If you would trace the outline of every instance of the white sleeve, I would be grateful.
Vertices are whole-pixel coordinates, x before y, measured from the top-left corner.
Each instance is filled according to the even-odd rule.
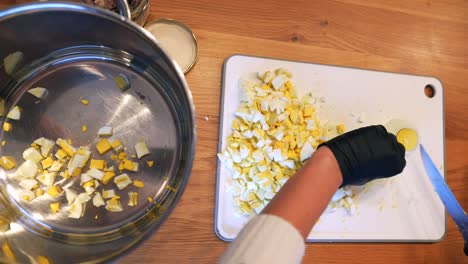
[[[240,233],[235,241],[231,243],[219,262],[221,264],[281,264],[286,263],[288,264],[301,263],[305,250],[305,245],[302,237],[298,230],[291,224],[285,220],[279,217],[271,215],[259,215],[250,220]]]

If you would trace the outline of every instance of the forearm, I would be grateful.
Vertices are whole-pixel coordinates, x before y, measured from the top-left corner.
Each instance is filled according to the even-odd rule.
[[[331,198],[342,183],[342,176],[337,162],[331,150],[327,147],[321,147],[315,153],[295,175],[284,185],[280,191],[263,211],[262,214],[269,214],[278,216],[292,224],[301,234],[305,240],[313,226],[325,209]]]

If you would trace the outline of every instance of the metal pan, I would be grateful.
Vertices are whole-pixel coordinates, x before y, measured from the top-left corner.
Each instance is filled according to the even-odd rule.
[[[12,249],[18,263],[34,262],[38,256],[45,256],[53,263],[100,262],[119,255],[146,236],[166,219],[182,194],[191,170],[195,144],[195,128],[194,109],[191,95],[181,70],[158,45],[155,39],[131,21],[111,12],[77,4],[46,2],[19,6],[0,12],[0,59],[13,52],[20,51],[24,54],[24,60],[21,68],[9,75],[0,67],[0,96],[6,99],[6,111],[16,105],[23,109],[22,117],[19,121],[10,120],[14,129],[10,132],[1,131],[0,140],[7,143],[0,150],[0,154],[12,156],[21,164],[23,150],[36,138],[71,138],[75,146],[89,146],[93,151],[93,155],[98,156],[94,146],[97,141],[97,130],[108,123],[114,127],[114,135],[122,139],[130,154],[137,140],[145,139],[151,153],[146,159],[154,160],[155,165],[151,167],[145,166],[145,160],[140,160],[141,171],[130,176],[145,182],[145,187],[138,190],[140,197],[138,207],[125,207],[124,212],[114,213],[88,204],[83,218],[73,220],[63,213],[51,214],[49,207],[52,198],[43,195],[28,203],[18,198],[20,187],[10,177],[15,171],[0,170],[0,219],[10,222],[8,230],[0,230],[0,245],[8,244]],[[123,92],[115,84],[114,77],[120,74],[126,75],[132,86]],[[40,101],[26,91],[37,86],[48,88],[48,95]],[[128,201],[127,191],[135,191],[132,186],[120,191],[114,186],[105,186],[104,189],[115,189],[122,198],[122,204],[126,205]],[[73,177],[69,179],[60,179],[62,185],[69,186],[80,179]],[[79,102],[84,97],[90,104],[85,106]],[[81,125],[86,125],[88,129],[86,133],[81,132]]]

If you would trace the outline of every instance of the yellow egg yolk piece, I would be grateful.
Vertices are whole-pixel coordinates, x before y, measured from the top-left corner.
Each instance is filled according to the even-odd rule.
[[[405,147],[406,151],[411,151],[415,149],[417,147],[418,143],[418,136],[415,130],[409,128],[405,128],[398,131],[398,132],[396,136],[397,137],[397,141],[403,145]]]

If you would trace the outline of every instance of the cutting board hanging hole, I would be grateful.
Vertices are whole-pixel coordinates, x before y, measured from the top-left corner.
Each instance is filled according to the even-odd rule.
[[[435,95],[435,88],[431,85],[429,84],[425,86],[424,91],[425,95],[429,98],[433,98]]]

